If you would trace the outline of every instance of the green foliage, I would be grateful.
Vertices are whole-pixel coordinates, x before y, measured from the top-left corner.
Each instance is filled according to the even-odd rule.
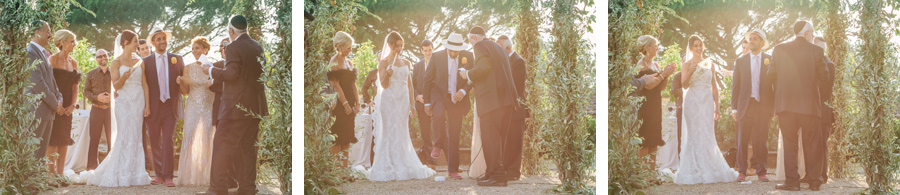
[[[90,102],[84,97],[82,92],[85,87],[87,73],[92,70],[98,67],[98,64],[96,60],[94,60],[94,51],[90,49],[90,43],[86,39],[82,39],[78,41],[77,40],[77,44],[73,51],[70,55],[78,64],[78,72],[80,72],[82,77],[81,82],[78,83],[79,87],[78,86],[79,91],[77,92],[79,100],[85,100],[87,103],[80,109],[85,109]]]
[[[646,180],[651,178],[655,175],[646,169],[650,167],[643,162],[646,158],[638,155],[641,139],[637,135],[637,129],[640,125],[636,113],[640,98],[628,96],[635,89],[630,84],[632,77],[636,73],[634,67],[640,54],[634,50],[636,39],[641,35],[659,32],[658,28],[664,21],[651,19],[662,18],[667,5],[677,1],[655,1],[643,2],[639,5],[625,0],[609,1],[609,32],[608,36],[609,44],[608,57],[609,61],[608,72],[609,95],[608,106],[608,122],[609,126],[608,139],[608,173],[609,181],[608,194],[624,194],[637,193],[641,189],[650,185]]]
[[[47,168],[43,163],[48,158],[34,159],[33,152],[37,150],[40,139],[34,136],[33,131],[38,121],[31,110],[31,106],[36,104],[40,96],[24,93],[29,90],[31,71],[37,63],[29,65],[25,47],[29,42],[33,34],[29,33],[28,24],[36,19],[44,19],[50,22],[43,13],[33,9],[35,2],[13,1],[0,3],[0,35],[0,73],[4,74],[0,78],[0,125],[0,168],[0,194],[35,194],[52,189],[51,183],[56,182],[59,178],[48,172]],[[42,8],[56,12],[66,9],[61,7],[47,6]]]
[[[547,1],[543,4],[550,9],[552,25],[550,32],[554,38],[551,43],[547,68],[543,74],[554,80],[545,84],[548,88],[546,98],[547,106],[542,108],[539,113],[547,116],[542,122],[552,128],[540,133],[544,140],[543,145],[549,148],[554,148],[554,151],[548,154],[555,164],[562,184],[556,187],[553,191],[566,193],[593,194],[597,189],[588,185],[594,180],[590,173],[595,170],[595,157],[596,147],[587,136],[595,129],[587,129],[590,125],[590,116],[584,108],[592,98],[588,89],[594,81],[589,74],[593,71],[594,60],[590,50],[593,46],[581,35],[588,33],[587,27],[594,21],[589,12],[575,5],[583,3],[590,7],[592,1],[562,0],[558,1]]]
[[[292,45],[291,1],[275,0],[267,0],[266,2],[275,8],[275,18],[277,22],[272,31],[280,38],[277,42],[265,44],[268,54],[265,59],[264,70],[260,78],[261,82],[265,83],[269,110],[269,115],[262,118],[259,146],[261,146],[259,154],[262,167],[266,167],[264,173],[274,173],[280,186],[281,193],[288,194],[292,193],[292,123],[292,55],[291,51]],[[267,176],[272,174],[264,174]]]
[[[541,108],[542,104],[544,84],[546,81],[539,77],[538,71],[543,69],[545,60],[541,60],[541,41],[538,36],[514,36],[515,42],[515,51],[523,58],[526,63],[526,99],[522,100],[532,112],[531,117],[526,119],[526,128],[524,135],[523,143],[538,143],[542,142],[539,132],[545,130],[542,117],[544,116],[537,114],[536,109]],[[518,24],[515,34],[524,35],[532,35],[539,34],[540,24],[542,21],[543,16],[539,13],[539,9],[535,7],[537,2],[533,0],[516,0],[517,13],[516,20]],[[541,144],[524,144],[523,150],[522,167],[522,173],[529,174],[538,174],[548,172],[546,166],[542,166],[543,159],[541,155],[542,151]]]
[[[367,76],[369,71],[376,69],[378,62],[377,57],[374,51],[374,47],[371,41],[367,41],[360,44],[357,50],[353,55],[352,60],[353,65],[358,69],[358,73],[357,86],[362,87]]]
[[[680,53],[681,49],[677,43],[673,43],[672,45],[668,46],[664,53],[662,60],[658,63],[662,68],[666,66],[671,63],[675,63],[676,71],[680,71],[683,60]],[[662,94],[662,98],[671,98],[671,90],[663,90]],[[668,78],[673,78],[672,76]]]
[[[333,35],[338,31],[353,32],[352,24],[356,16],[357,9],[361,7],[358,0],[350,1],[321,1],[317,2],[305,1],[304,10],[312,14],[316,18],[311,21],[305,21],[304,26],[306,30],[304,54],[305,58],[304,73],[304,173],[305,177],[304,186],[304,193],[311,194],[338,193],[336,189],[332,187],[343,181],[339,177],[347,175],[349,170],[337,168],[340,164],[330,152],[335,136],[331,134],[329,128],[333,122],[329,109],[334,100],[334,95],[326,94],[324,90],[327,84],[325,76],[331,65],[328,63],[331,56],[335,54],[334,48],[330,47]]]
[[[846,20],[847,16],[845,2],[841,0],[823,0],[823,5],[819,17],[823,19],[823,34],[828,47],[826,54],[835,65],[836,71],[833,90],[833,102],[830,106],[834,108],[835,112],[835,122],[830,136],[828,142],[828,168],[830,177],[841,178],[845,178],[855,174],[851,168],[849,158],[852,152],[849,148],[850,144],[848,139],[850,127],[849,120],[850,115],[846,115],[849,111],[851,92],[849,88],[851,80],[845,79],[846,75],[853,72],[848,69],[846,60],[848,56],[847,29],[850,22]]]
[[[891,100],[895,94],[896,84],[891,78],[897,73],[894,67],[889,64],[897,64],[897,58],[893,55],[897,51],[887,38],[889,32],[883,26],[889,19],[880,12],[886,7],[883,1],[875,0],[863,0],[856,5],[860,13],[859,19],[860,30],[859,36],[862,41],[854,74],[850,76],[857,91],[852,101],[855,105],[851,110],[852,121],[850,138],[852,143],[851,147],[856,152],[856,157],[864,169],[869,187],[863,193],[876,194],[898,193],[894,186],[898,181],[898,165],[900,165],[900,157],[893,153],[898,150],[898,145],[893,144],[897,138],[890,128],[895,126],[892,114],[888,112],[896,106],[891,104]]]

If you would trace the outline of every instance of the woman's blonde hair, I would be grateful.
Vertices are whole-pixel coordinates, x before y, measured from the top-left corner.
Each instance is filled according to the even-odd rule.
[[[193,44],[198,44],[202,47],[208,49],[212,48],[211,47],[211,44],[210,44],[208,39],[204,37],[197,37],[191,40],[192,45]]]
[[[641,35],[637,40],[637,50],[643,55],[647,55],[645,48],[646,46],[654,44],[658,44],[658,40],[654,37],[650,35]]]
[[[354,39],[347,33],[343,31],[338,31],[335,35],[333,39],[333,45],[335,48],[339,48],[341,46],[347,45],[351,45],[354,43]]]
[[[62,29],[64,30],[59,30],[54,33],[53,38],[53,42],[56,47],[61,50],[62,48],[62,43],[65,41],[73,41],[76,39],[76,35],[72,32],[68,30]]]

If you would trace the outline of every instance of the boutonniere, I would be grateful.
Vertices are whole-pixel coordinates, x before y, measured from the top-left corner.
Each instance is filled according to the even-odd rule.
[[[464,66],[467,64],[467,58],[465,57],[463,57],[461,61]]]
[[[770,59],[769,58],[765,58],[764,61],[764,65],[769,65],[770,63]]]
[[[171,57],[171,64],[177,64],[178,61],[177,60],[175,57]]]

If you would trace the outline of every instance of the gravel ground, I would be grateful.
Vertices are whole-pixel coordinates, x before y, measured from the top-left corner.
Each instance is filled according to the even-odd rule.
[[[838,179],[829,179],[828,183],[821,186],[821,191],[810,191],[807,184],[801,184],[801,191],[784,191],[775,189],[775,185],[783,183],[783,181],[760,182],[755,175],[747,177],[753,184],[741,184],[737,182],[732,182],[709,184],[685,185],[680,185],[672,183],[666,183],[662,185],[649,187],[643,191],[649,194],[854,194],[868,187],[864,178]],[[774,178],[772,175],[770,178]]]
[[[477,186],[475,179],[469,179],[463,174],[464,179],[459,180],[451,179],[441,182],[434,181],[434,176],[427,179],[398,181],[380,182],[370,181],[364,179],[342,185],[341,187],[337,188],[340,192],[348,194],[528,194],[545,193],[545,190],[562,183],[556,176],[525,176],[521,180],[509,182],[507,187],[485,187]],[[447,177],[447,172],[438,172],[435,176],[440,176]]]
[[[192,194],[205,192],[208,187],[188,187],[182,186],[170,187],[166,187],[162,185],[149,185],[125,187],[104,187],[80,185],[73,185],[66,187],[57,189],[53,191],[45,193],[44,194],[103,194]],[[269,185],[265,185],[263,186],[258,186],[259,194],[281,194],[281,192],[277,186]],[[232,189],[230,193],[235,194],[237,189]]]

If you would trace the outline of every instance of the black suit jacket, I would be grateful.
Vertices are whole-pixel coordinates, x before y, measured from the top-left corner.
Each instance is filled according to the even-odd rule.
[[[477,109],[479,116],[483,116],[494,111],[514,104],[516,100],[517,92],[513,79],[512,73],[508,56],[503,48],[495,42],[485,39],[474,45],[476,57],[476,61],[473,68],[469,69],[468,76],[473,84],[478,108]]]
[[[819,83],[827,81],[829,72],[825,61],[824,50],[800,37],[796,37],[795,40],[777,45],[774,49],[773,54],[773,61],[768,71],[768,78],[773,82],[775,94],[774,100],[775,113],[782,113],[787,112],[799,114],[803,114],[817,117],[821,117],[821,104],[819,88]]]
[[[427,68],[427,61],[426,63],[424,59],[420,61],[413,65],[413,73],[412,78],[414,94],[415,96],[422,95],[423,95],[425,86],[425,75]]]
[[[262,66],[259,60],[263,53],[263,50],[256,40],[251,39],[248,35],[244,34],[239,36],[233,43],[226,47],[226,63],[224,68],[212,68],[212,78],[216,80],[222,80],[224,87],[222,95],[220,108],[218,116],[220,120],[230,119],[234,120],[245,119],[252,119],[253,117],[236,106],[240,104],[250,112],[263,116],[268,115],[267,105],[265,91],[265,86],[258,80],[262,72]]]
[[[741,120],[746,114],[750,101],[754,99],[751,97],[752,89],[752,72],[751,68],[752,56],[749,54],[742,56],[735,61],[735,68],[732,85],[732,99],[731,106],[737,110],[737,119]],[[762,51],[760,55],[759,86],[759,106],[761,106],[761,117],[766,117],[771,118],[774,114],[774,92],[772,83],[767,74],[768,70],[771,66],[772,56]],[[764,64],[768,60],[770,65]]]
[[[151,116],[165,116],[170,114],[176,117],[176,119],[179,118],[182,112],[179,105],[182,105],[181,100],[182,97],[180,87],[176,82],[176,78],[182,74],[184,64],[182,56],[171,53],[167,53],[168,75],[169,93],[170,99],[165,102],[165,103],[160,100],[160,94],[157,69],[156,59],[159,54],[154,52],[147,57],[143,58],[143,62],[145,66],[145,75],[148,82],[149,94],[150,101]],[[170,107],[172,110],[159,110],[165,106]]]
[[[209,90],[213,92],[215,94],[213,106],[212,119],[212,123],[214,127],[218,122],[218,113],[220,106],[222,94],[223,90],[224,90],[223,83],[221,80],[213,80],[213,85],[209,87]],[[225,61],[223,59],[222,61],[218,61],[213,63],[213,67],[214,66],[218,68],[224,68]]]
[[[449,58],[448,51],[445,49],[437,52],[434,52],[428,66],[425,70],[424,81],[424,87],[422,93],[426,104],[433,104],[451,102],[448,86],[449,81],[448,58]],[[465,91],[466,95],[456,105],[461,106],[466,108],[470,108],[470,104],[468,96],[471,92],[471,86],[467,84],[466,80],[458,76],[457,81],[457,90],[461,89]],[[474,61],[473,53],[466,51],[460,51],[457,57],[458,68],[464,68],[471,65]],[[466,59],[466,64],[463,64],[463,59]]]
[[[822,119],[824,123],[830,124],[834,122],[834,112],[832,108],[828,105],[832,103],[833,94],[833,90],[835,75],[835,65],[826,55],[825,61],[829,71],[828,77],[827,81],[821,83],[819,88],[820,92],[820,97],[822,98],[822,102],[821,106],[823,111]]]

